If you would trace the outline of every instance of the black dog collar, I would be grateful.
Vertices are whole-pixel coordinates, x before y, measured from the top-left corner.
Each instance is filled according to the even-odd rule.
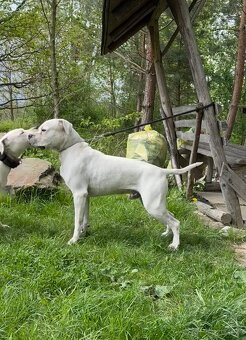
[[[15,168],[21,164],[21,159],[15,158],[17,159],[12,158],[5,153],[1,154],[0,155],[0,161],[1,161],[7,166],[11,168]]]

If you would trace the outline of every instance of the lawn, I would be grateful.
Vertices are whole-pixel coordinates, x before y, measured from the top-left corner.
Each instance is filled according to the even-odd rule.
[[[182,221],[181,234],[181,246],[177,252],[172,252],[167,248],[171,238],[163,239],[159,236],[164,228],[149,216],[138,201],[129,201],[126,196],[114,196],[91,199],[91,220],[90,235],[75,246],[66,246],[73,229],[73,209],[71,195],[64,188],[50,196],[37,195],[27,196],[21,195],[15,198],[1,198],[0,221],[12,227],[1,229],[0,244],[0,339],[92,339],[116,340],[121,339],[190,339],[245,339],[246,331],[246,277],[244,269],[237,264],[232,248],[233,240],[226,239],[217,231],[204,227],[194,212],[192,205],[186,202],[178,192],[172,191],[168,200],[170,210]]]

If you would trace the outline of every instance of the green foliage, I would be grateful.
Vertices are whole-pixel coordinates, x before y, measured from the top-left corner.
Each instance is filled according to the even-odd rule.
[[[142,91],[145,77],[141,82],[139,76],[139,68],[145,68],[145,61],[142,55],[140,34],[137,34],[117,50],[123,58],[112,54],[100,57],[102,4],[99,0],[82,2],[78,1],[69,2],[61,0],[57,8],[57,21],[56,58],[59,77],[60,99],[60,107],[61,117],[69,120],[78,128],[83,120],[89,120],[95,125],[113,127],[112,119],[123,117],[129,113],[136,110],[137,95]],[[12,86],[14,116],[29,115],[36,118],[34,122],[38,124],[53,116],[52,101],[50,54],[47,19],[50,20],[50,6],[47,1],[43,1],[46,18],[41,8],[40,1],[26,2],[19,11],[13,11],[20,2],[4,1],[1,8],[2,23],[0,37],[3,47],[3,52],[1,68],[7,68],[10,72],[3,72],[0,76],[0,83],[5,84],[11,79],[15,81],[28,80],[24,87]],[[202,11],[196,19],[194,26],[211,93],[213,100],[223,105],[222,119],[226,118],[229,105],[231,99],[239,17],[241,9],[241,1],[226,1],[218,0],[215,9],[213,2],[207,1]],[[177,36],[173,44],[163,59],[172,105],[177,106],[197,102],[188,62],[180,36]],[[168,11],[161,16],[159,23],[160,27],[161,47],[166,45],[177,26]],[[234,131],[233,140],[242,142],[245,120],[238,118]],[[8,102],[10,91],[6,84],[1,91],[1,98],[2,102]],[[19,101],[18,107],[31,104],[33,106],[16,110],[15,98],[36,98],[31,101]],[[10,116],[10,105],[6,104],[2,119]],[[157,96],[155,107],[155,117],[159,116],[159,100]],[[245,102],[246,91],[242,91],[241,103]],[[104,119],[110,120],[107,125]]]
[[[12,120],[8,120],[0,121],[0,132],[8,132],[8,131],[13,129],[20,128],[28,129],[35,125],[35,119],[34,119],[30,117],[21,117],[13,121]]]
[[[46,150],[35,148],[29,148],[24,152],[23,157],[36,158],[46,159],[48,161],[57,169],[58,169],[60,165],[59,156],[58,152],[51,150],[44,149]]]

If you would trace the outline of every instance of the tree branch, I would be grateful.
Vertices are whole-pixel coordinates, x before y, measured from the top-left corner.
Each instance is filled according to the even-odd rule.
[[[120,53],[116,51],[112,52],[122,59],[128,63],[136,70],[139,72],[146,74],[144,73],[146,73],[144,69],[137,64],[126,57]]]
[[[17,6],[16,10],[11,13],[11,15],[10,15],[6,18],[4,18],[0,20],[0,24],[2,24],[12,19],[12,18],[15,14],[16,13],[20,11],[21,9],[25,4],[27,0],[23,0],[20,4],[21,5]]]

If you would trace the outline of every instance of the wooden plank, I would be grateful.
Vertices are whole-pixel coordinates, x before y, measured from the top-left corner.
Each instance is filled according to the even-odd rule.
[[[189,114],[194,115],[196,115],[197,104],[193,105],[186,105],[177,107],[173,107],[172,109],[173,111],[173,115],[175,115],[188,111],[193,110],[195,111]]]
[[[198,150],[198,154],[200,154],[204,155],[208,157],[212,157],[212,153],[211,153],[210,149],[201,148],[199,143]],[[191,151],[192,149],[192,145],[186,144],[185,143],[182,147],[186,148],[186,149]]]
[[[176,129],[185,128],[195,128],[196,124],[196,119],[186,119],[184,120],[178,120],[174,121],[175,127]],[[226,129],[226,122],[222,121],[218,121],[219,126],[220,130],[220,135],[223,136],[224,132]],[[202,130],[204,134],[206,131],[206,123],[203,119],[202,124]],[[239,149],[241,149],[242,146],[239,145]]]
[[[174,122],[176,129],[183,128],[194,128],[195,130],[196,124],[196,119],[185,119],[183,120],[177,120]],[[203,120],[202,122],[202,129],[205,133],[206,131],[206,124]]]
[[[227,154],[226,152],[226,159],[229,164],[234,165],[242,165],[246,164],[246,162],[245,158],[238,158],[238,156],[236,153],[232,154],[234,153]],[[208,144],[203,143],[199,143],[198,150],[198,154],[200,154],[204,155],[208,157],[212,157],[212,154]],[[182,145],[182,148],[191,151],[193,145],[186,143]],[[182,152],[181,153],[182,155]]]
[[[235,144],[228,144],[224,146],[225,150],[235,152],[235,151],[242,156],[245,156],[246,158],[246,146],[239,145]]]
[[[196,119],[185,119],[183,120],[178,120],[174,121],[175,126],[176,130],[178,128],[195,128],[196,124]]]
[[[245,159],[241,159],[233,156],[227,155],[226,154],[226,159],[228,163],[228,164],[233,165],[242,165],[246,164],[246,163]]]
[[[185,132],[180,131],[176,131],[177,137],[185,141],[194,141],[195,137],[195,133],[189,131]],[[208,143],[210,139],[209,135],[205,134],[201,134],[200,136],[200,140],[201,142]]]
[[[242,199],[246,201],[246,183],[231,169],[230,168],[227,164],[223,163],[220,176],[224,179],[224,181],[230,185],[238,194]]]
[[[197,104],[188,104],[190,105],[185,105],[177,107],[173,107],[172,109],[173,111],[173,115],[175,115],[188,111],[193,110],[195,111],[189,114],[194,115],[196,114]],[[216,114],[223,112],[222,111],[222,106],[220,104],[216,103],[215,102],[215,106]]]

